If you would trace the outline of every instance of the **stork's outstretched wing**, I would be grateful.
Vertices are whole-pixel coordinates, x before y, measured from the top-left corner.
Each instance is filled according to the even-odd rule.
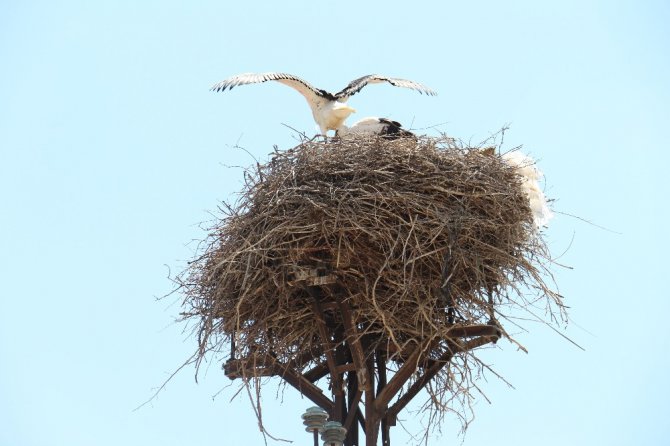
[[[267,72],[269,73],[247,73],[236,75],[214,84],[211,88],[212,91],[224,91],[227,89],[231,90],[237,86],[258,83],[262,83],[268,81],[276,81],[293,88],[301,94],[311,103],[317,101],[321,98],[329,99],[330,94],[322,90],[317,89],[304,80],[294,75],[283,73]]]
[[[364,87],[369,84],[386,82],[394,86],[407,88],[432,96],[436,95],[436,92],[419,83],[409,80],[394,78],[374,74],[372,75],[367,75],[352,81],[342,90],[334,95],[339,101],[346,101],[351,96],[360,91]]]

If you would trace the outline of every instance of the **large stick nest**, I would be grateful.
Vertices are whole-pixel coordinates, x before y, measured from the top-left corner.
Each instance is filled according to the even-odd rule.
[[[481,324],[504,318],[515,307],[522,308],[540,301],[549,308],[560,308],[560,298],[543,283],[548,252],[536,227],[517,172],[497,155],[463,147],[448,138],[399,139],[393,141],[361,138],[327,142],[307,141],[288,151],[276,151],[268,162],[247,171],[245,185],[236,204],[224,206],[224,216],[215,224],[200,257],[181,275],[187,317],[198,320],[199,360],[209,352],[228,353],[233,338],[237,357],[269,354],[286,364],[297,364],[303,370],[325,360],[307,284],[327,284],[321,288],[327,296],[346,300],[359,329],[379,345],[395,346],[387,351],[402,352],[429,339],[445,339],[452,324]],[[446,367],[442,378],[448,388],[468,389],[468,385],[454,384],[455,370]]]

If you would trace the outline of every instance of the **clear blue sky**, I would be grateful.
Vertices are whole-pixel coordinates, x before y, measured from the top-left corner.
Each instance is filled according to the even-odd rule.
[[[539,160],[556,211],[577,215],[617,232],[609,232],[559,213],[547,231],[553,252],[574,269],[555,268],[555,276],[574,322],[563,332],[587,349],[579,350],[542,325],[517,336],[531,351],[526,356],[506,341],[481,355],[515,386],[513,391],[491,376],[480,383],[492,404],[480,398],[464,445],[657,445],[670,443],[667,415],[670,398],[668,322],[670,307],[667,286],[668,233],[667,142],[670,129],[670,5],[667,1],[437,2],[329,2],[5,1],[0,2],[0,282],[0,444],[16,446],[263,445],[246,396],[229,403],[235,386],[214,395],[229,383],[215,363],[194,383],[192,368],[181,372],[151,404],[133,412],[195,348],[195,341],[172,322],[180,310],[178,299],[154,300],[171,289],[166,273],[181,270],[204,233],[197,224],[240,188],[242,173],[225,165],[249,165],[253,160],[237,143],[262,160],[275,144],[284,149],[295,144],[292,133],[283,123],[311,134],[316,129],[302,97],[280,84],[251,85],[221,95],[208,92],[209,85],[232,74],[254,71],[284,71],[299,75],[324,89],[337,90],[359,75],[378,73],[417,80],[440,92],[435,99],[387,86],[371,86],[349,103],[360,111],[353,117],[388,116],[414,128],[434,126],[464,140],[479,141],[509,122],[508,148],[518,144]],[[311,444],[298,416],[311,404],[286,388],[282,403],[274,401],[276,387],[271,381],[263,398],[268,431],[299,445]],[[429,444],[457,444],[458,421],[448,417],[442,435]],[[407,430],[421,430],[418,419],[405,413]],[[394,444],[406,444],[403,430],[396,427]]]

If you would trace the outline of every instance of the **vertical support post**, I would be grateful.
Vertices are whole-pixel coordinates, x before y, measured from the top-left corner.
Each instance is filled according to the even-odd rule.
[[[367,348],[368,354],[365,362],[366,362],[368,377],[368,385],[365,391],[365,409],[366,431],[366,446],[376,446],[379,429],[379,413],[375,407],[375,401],[376,397],[375,390],[375,357],[374,352]]]
[[[333,372],[337,374],[337,379],[332,379],[333,373],[332,371],[331,374],[336,414],[335,415],[334,420],[344,425],[347,411],[347,404],[344,381],[344,374],[338,371],[336,366],[344,365],[346,362],[346,355],[342,342],[343,338],[341,330],[335,330],[334,341],[336,346],[335,353],[336,371]]]
[[[347,375],[347,405],[348,409],[345,423],[344,424],[347,429],[347,437],[345,440],[345,446],[358,446],[358,423],[355,422],[356,411],[358,407],[358,402],[360,398],[357,379],[357,375],[355,371],[349,371]]]
[[[375,357],[378,377],[378,383],[377,396],[382,389],[383,389],[387,382],[386,367],[387,353],[382,350],[376,350]],[[386,414],[386,408],[384,408],[381,420],[381,428],[382,446],[390,446],[390,428]]]
[[[339,343],[337,339],[331,340],[331,335],[336,337],[336,333],[332,333],[328,330],[334,327],[328,327],[321,303],[323,296],[322,290],[316,287],[305,286],[304,289],[313,298],[312,306],[317,322],[318,329],[323,345],[324,352],[330,373],[333,398],[333,408],[331,414],[333,419],[342,423],[346,402],[344,399],[344,390],[342,387],[342,378],[337,368],[340,358],[336,358],[339,348],[332,348]]]

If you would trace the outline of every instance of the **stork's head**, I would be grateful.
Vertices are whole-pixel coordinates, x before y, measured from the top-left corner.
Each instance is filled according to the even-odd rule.
[[[338,118],[343,120],[343,121],[347,119],[351,114],[356,112],[356,110],[346,104],[338,102],[335,102],[335,105],[333,107],[333,114]]]
[[[328,130],[333,130],[337,131],[344,123],[349,116],[357,110],[343,103],[338,102],[334,102],[332,106],[328,117],[326,120],[326,124],[324,127]]]

